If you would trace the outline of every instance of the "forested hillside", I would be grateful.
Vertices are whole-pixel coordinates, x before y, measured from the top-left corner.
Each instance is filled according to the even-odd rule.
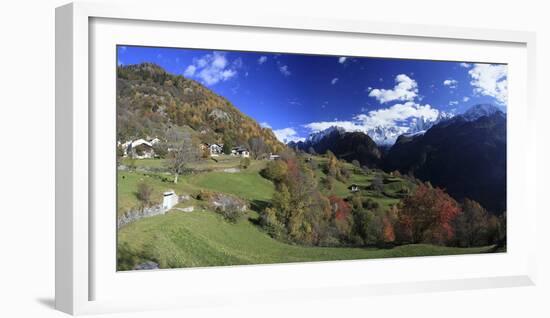
[[[150,63],[144,63],[135,65],[119,66],[117,70],[117,140],[122,141],[148,136],[166,140],[168,134],[172,129],[181,130],[191,127],[193,133],[201,142],[212,143],[227,143],[233,145],[248,145],[252,138],[261,138],[267,146],[269,151],[276,152],[282,150],[284,146],[277,140],[271,129],[262,127],[255,121],[241,112],[226,99],[216,94],[196,81],[170,74],[157,65]]]

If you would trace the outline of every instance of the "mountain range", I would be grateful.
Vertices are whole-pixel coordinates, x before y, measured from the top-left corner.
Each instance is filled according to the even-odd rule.
[[[315,153],[324,154],[329,150],[335,154],[339,158],[346,160],[350,162],[354,160],[359,161],[361,165],[365,165],[371,167],[379,167],[382,153],[373,140],[367,135],[361,132],[346,132],[343,128],[334,126],[323,131],[310,135],[306,141],[293,142],[286,144],[292,148]]]
[[[465,113],[440,123],[427,130],[425,134],[414,136],[400,136],[384,157],[383,168],[389,171],[398,170],[403,173],[410,173],[422,180],[429,181],[435,186],[443,187],[456,199],[470,198],[479,202],[487,209],[497,214],[506,211],[506,115],[497,108],[491,105],[476,105]]]
[[[480,104],[472,107],[463,114],[439,119],[438,123],[422,123],[414,133],[401,134],[387,152],[381,151],[382,145],[377,145],[369,135],[361,132],[348,132],[338,127],[331,127],[324,131],[312,134],[305,142],[291,143],[287,146],[311,152],[326,153],[329,149],[339,157],[348,161],[356,159],[363,165],[382,168],[387,171],[399,171],[405,174],[411,174],[424,181],[429,181],[432,185],[444,188],[455,198],[459,200],[469,198],[480,202],[483,206],[497,214],[506,211],[506,115],[495,106],[487,104]],[[424,124],[429,128],[422,129]]]
[[[398,126],[380,126],[369,129],[366,132],[369,137],[379,146],[384,147],[392,146],[400,135],[412,135],[421,134],[439,122],[452,118],[454,114],[440,111],[436,119],[429,119],[422,117],[413,119],[409,124]]]

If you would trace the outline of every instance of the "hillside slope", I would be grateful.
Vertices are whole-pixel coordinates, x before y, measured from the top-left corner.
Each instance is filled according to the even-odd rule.
[[[151,260],[159,264],[161,268],[175,268],[251,264],[285,263],[294,262],[377,258],[464,254],[488,252],[491,247],[461,248],[437,246],[424,244],[399,246],[391,249],[327,247],[312,247],[292,245],[275,240],[254,225],[257,214],[251,213],[250,219],[244,219],[235,224],[224,221],[222,217],[212,212],[174,212],[141,220],[124,227],[119,232],[118,237],[117,270],[128,270],[141,263]]]
[[[351,162],[355,159],[363,165],[370,167],[375,167],[379,166],[382,154],[375,142],[366,134],[362,132],[347,132],[343,129],[338,127],[331,127],[323,131],[313,134],[305,142],[289,143],[288,146],[292,148],[300,149],[304,151],[310,151],[312,148],[316,153],[323,154],[330,150],[339,158]]]
[[[159,66],[149,63],[119,66],[117,70],[117,139],[121,141],[148,136],[157,137],[162,140],[166,138],[169,128],[182,129],[189,126],[201,142],[214,143],[229,142],[233,145],[246,145],[250,138],[261,137],[268,146],[272,152],[278,152],[284,147],[276,138],[271,129],[261,127],[256,121],[242,113],[226,99],[199,83],[181,76],[176,76],[168,73]]]
[[[434,126],[423,135],[411,136],[401,136],[387,154],[384,160],[384,168],[388,171],[398,170],[404,173],[413,173],[416,177],[430,182],[434,185],[445,188],[455,198],[459,200],[466,197],[478,201],[486,208],[499,215],[506,210],[506,115],[499,111],[488,114],[483,114],[479,116],[458,116]]]

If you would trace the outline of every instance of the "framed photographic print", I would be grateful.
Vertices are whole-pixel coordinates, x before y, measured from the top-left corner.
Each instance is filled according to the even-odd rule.
[[[56,308],[72,314],[210,305],[213,296],[222,304],[230,304],[245,296],[248,301],[284,302],[289,300],[379,294],[416,290],[443,290],[532,285],[534,256],[529,243],[534,234],[534,194],[524,190],[529,178],[534,178],[533,101],[534,37],[531,33],[373,23],[359,21],[303,20],[279,16],[257,17],[187,14],[176,8],[154,9],[137,6],[124,10],[108,5],[71,4],[56,11]],[[157,291],[154,296],[142,293],[144,288]]]

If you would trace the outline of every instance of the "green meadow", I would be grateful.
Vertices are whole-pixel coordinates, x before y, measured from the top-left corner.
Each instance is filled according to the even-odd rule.
[[[172,175],[162,171],[163,161],[156,159],[136,160],[135,170],[119,170],[118,175],[118,215],[138,207],[137,189],[139,182],[145,182],[152,187],[152,201],[161,202],[163,191],[174,190],[178,194],[189,194],[193,198],[178,205],[166,214],[142,219],[122,227],[118,233],[118,270],[131,270],[135,265],[152,260],[162,268],[171,268],[320,261],[398,257],[465,254],[489,252],[492,247],[466,248],[447,247],[424,244],[406,245],[390,248],[324,247],[310,247],[286,243],[270,237],[259,225],[259,209],[269,203],[275,190],[273,183],[259,175],[267,161],[253,160],[249,168],[225,172],[224,169],[239,167],[239,162],[233,158],[221,158],[217,161],[206,160],[194,166],[195,172],[180,177],[179,182],[174,184]],[[380,171],[365,172],[348,164],[351,174],[346,184],[336,180],[330,194],[345,197],[350,194],[349,184],[357,184],[361,192],[384,208],[388,208],[399,201],[398,192],[404,188],[410,188],[414,185],[407,180],[383,174],[384,182],[382,193],[372,191],[369,186]],[[230,194],[250,203],[251,209],[235,223],[228,222],[220,215],[212,211],[201,201],[194,199],[201,190]],[[325,176],[322,169],[315,169],[316,177],[319,181]],[[194,206],[194,212],[183,212],[179,208]],[[324,158],[314,157],[315,164],[323,164]]]

